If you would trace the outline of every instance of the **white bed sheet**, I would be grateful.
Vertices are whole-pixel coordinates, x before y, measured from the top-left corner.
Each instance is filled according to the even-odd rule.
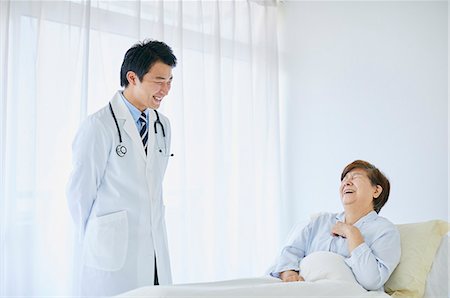
[[[387,298],[391,297],[383,292],[367,291],[357,284],[351,282],[331,280],[322,280],[311,282],[295,282],[285,283],[276,278],[268,277],[260,277],[258,278],[240,279],[217,282],[190,284],[183,284],[170,286],[144,287],[130,291],[118,296],[122,298],[129,297],[165,297],[169,298],[174,297],[256,297],[321,297],[357,297],[364,298],[366,297]]]
[[[143,287],[118,296],[122,298],[129,297],[164,297],[168,298],[177,297],[272,297],[342,297],[357,297],[361,298],[370,297],[385,298],[390,296],[383,292],[369,292],[359,285],[353,275],[350,268],[346,265],[343,257],[339,255],[329,252],[315,252],[304,258],[301,263],[302,275],[306,281],[302,282],[292,282],[286,283],[277,278],[267,276],[256,278],[238,279],[225,281],[190,284],[186,284],[167,286],[155,286]]]

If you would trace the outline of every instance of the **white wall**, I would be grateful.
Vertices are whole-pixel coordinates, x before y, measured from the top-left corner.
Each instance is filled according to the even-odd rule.
[[[392,185],[390,198],[380,214],[397,223],[420,221],[438,218],[448,220],[448,122],[447,71],[448,51],[447,2],[327,2],[285,1],[280,4],[279,26],[281,107],[285,135],[283,141],[285,208],[289,224],[307,218],[309,214],[320,211],[342,211],[338,191],[340,174],[345,165],[356,159],[363,159],[373,163],[387,175]]]

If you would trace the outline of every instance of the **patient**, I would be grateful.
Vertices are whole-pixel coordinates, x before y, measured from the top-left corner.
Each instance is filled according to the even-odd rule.
[[[390,188],[389,180],[374,166],[366,161],[356,160],[345,167],[341,175],[340,196],[345,211],[338,214],[323,214],[312,220],[295,238],[291,245],[284,247],[274,269],[270,274],[281,279],[286,282],[299,281],[304,281],[300,264],[301,260],[313,252],[324,251],[332,252],[343,256],[346,264],[348,265],[359,284],[367,290],[381,290],[400,260],[401,249],[400,244],[400,235],[395,225],[378,214],[388,199]]]

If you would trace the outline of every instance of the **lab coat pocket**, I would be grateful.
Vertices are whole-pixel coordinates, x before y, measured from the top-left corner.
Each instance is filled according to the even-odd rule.
[[[126,210],[120,211],[98,217],[95,217],[90,220],[87,226],[83,249],[84,265],[97,269],[107,271],[116,271],[121,269],[125,263],[128,246],[128,220]]]

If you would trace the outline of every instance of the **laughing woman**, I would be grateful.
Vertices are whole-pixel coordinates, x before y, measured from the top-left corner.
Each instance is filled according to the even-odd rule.
[[[385,283],[399,262],[401,253],[400,240],[400,235],[396,227],[388,220],[377,215],[388,199],[390,190],[389,180],[374,166],[366,161],[356,160],[345,167],[341,175],[340,195],[344,212],[336,214],[324,214],[311,221],[295,238],[291,245],[285,246],[271,275],[287,282],[304,280],[300,264],[302,259],[315,252],[324,251],[332,252],[344,257],[345,264],[350,268],[357,282],[367,290],[382,290]]]

